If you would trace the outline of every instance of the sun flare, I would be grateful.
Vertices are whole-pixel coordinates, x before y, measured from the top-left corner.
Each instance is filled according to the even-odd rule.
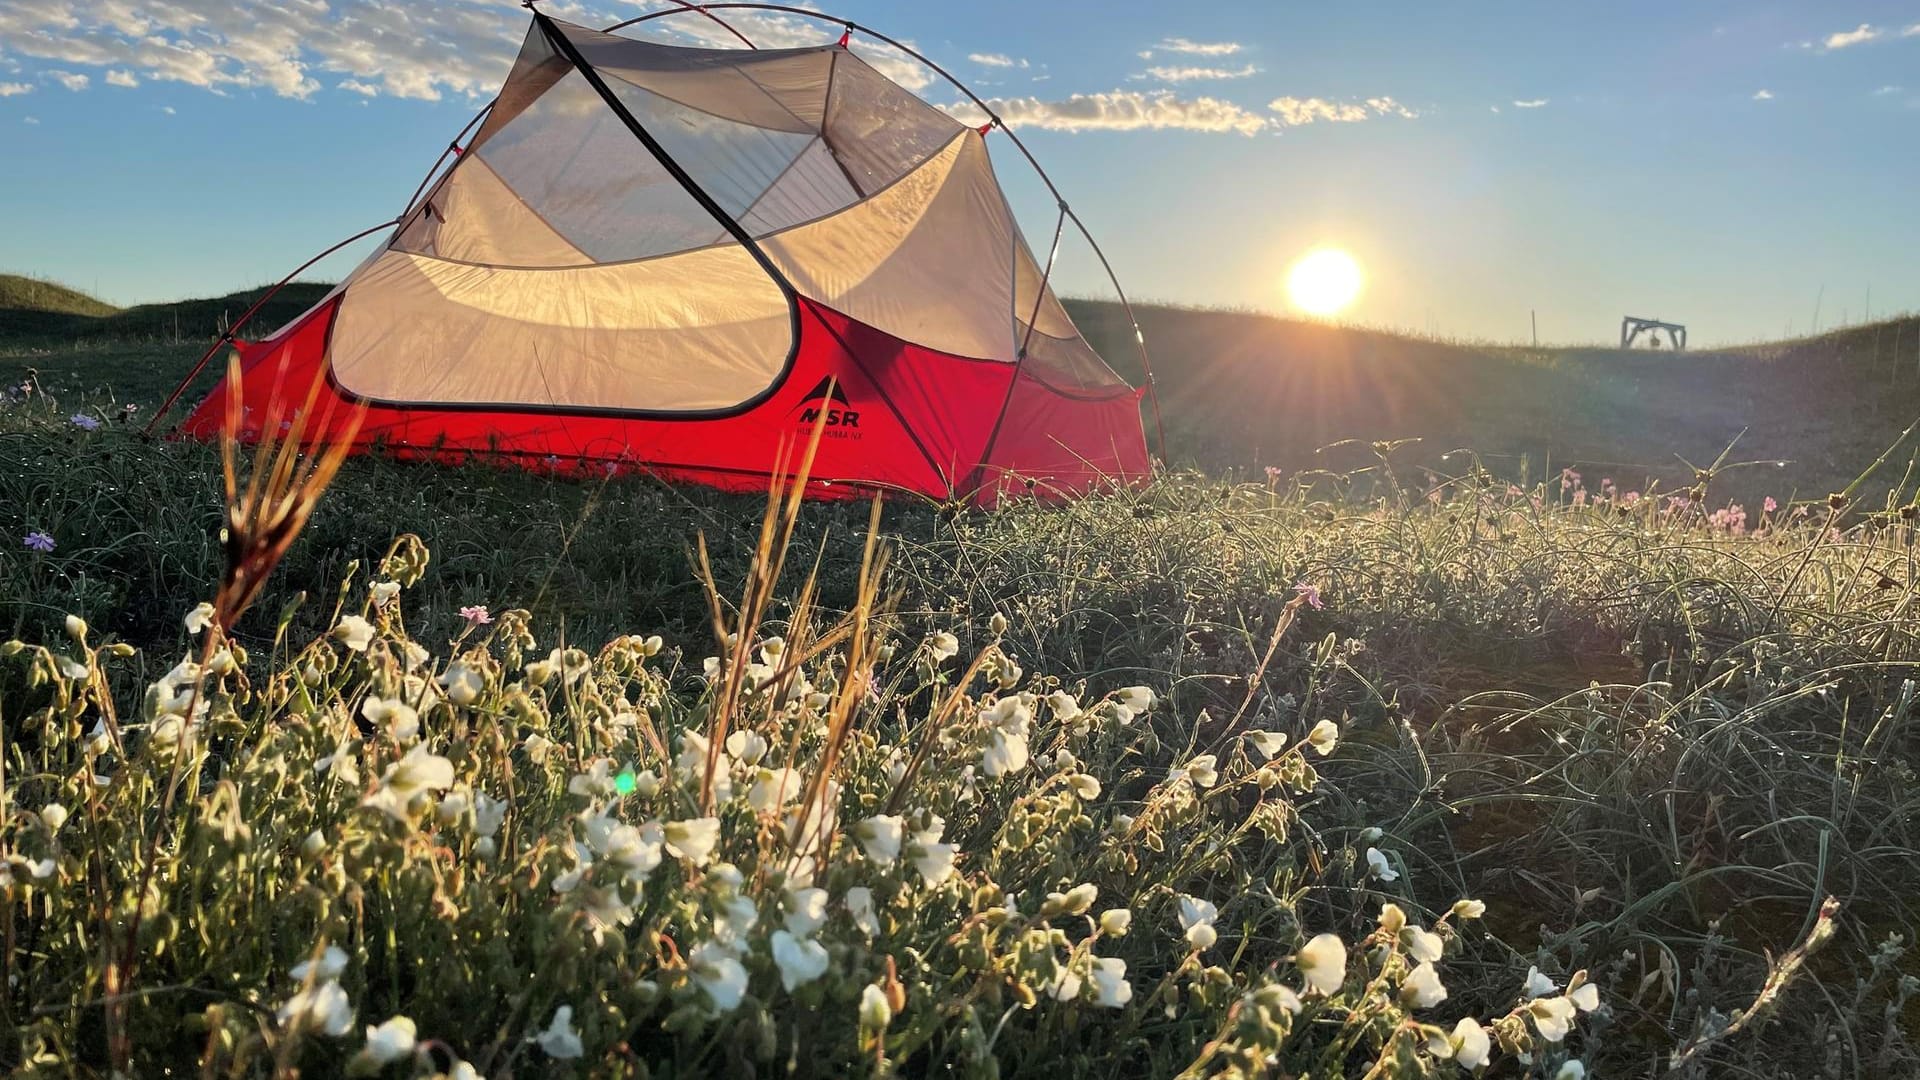
[[[1364,273],[1358,262],[1348,253],[1336,248],[1318,248],[1304,254],[1291,265],[1286,276],[1286,293],[1292,306],[1306,314],[1318,317],[1329,317],[1345,311],[1357,300],[1364,286]]]

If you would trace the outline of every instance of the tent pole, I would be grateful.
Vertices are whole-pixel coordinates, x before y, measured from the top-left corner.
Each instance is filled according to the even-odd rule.
[[[159,407],[142,433],[151,435],[162,417],[174,406],[190,384],[204,369],[216,352],[234,340],[234,335],[275,295],[301,273],[316,263],[344,247],[377,232],[397,225],[401,219],[395,218],[366,229],[334,244],[306,261],[271,287],[226,330],[218,337]]]

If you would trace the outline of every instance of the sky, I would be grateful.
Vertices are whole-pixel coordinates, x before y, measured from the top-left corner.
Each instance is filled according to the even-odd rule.
[[[1329,245],[1350,252],[1366,270],[1366,289],[1343,320],[1500,341],[1567,342],[1609,340],[1627,313],[1687,323],[1697,344],[1762,340],[1920,305],[1920,0],[1613,2],[1607,4],[1101,0],[833,0],[832,11],[912,44],[990,101],[1043,162],[1136,299],[1286,311],[1285,271],[1304,252]],[[445,145],[503,79],[528,20],[513,0],[0,0],[0,270],[50,277],[124,304],[216,294],[272,281],[334,241],[397,214]],[[1043,251],[1054,224],[1053,204],[1002,135],[988,144],[1034,248]],[[762,45],[793,45],[837,39],[839,26],[791,15],[728,15]],[[927,70],[856,36],[855,47],[936,106],[959,106],[962,94]],[[670,5],[663,0],[540,3],[551,16],[594,26]],[[1065,243],[1054,277],[1064,293],[1112,295],[1090,250]],[[718,28],[684,13],[653,21],[644,32],[718,44]],[[351,269],[351,254],[320,266],[321,277]]]

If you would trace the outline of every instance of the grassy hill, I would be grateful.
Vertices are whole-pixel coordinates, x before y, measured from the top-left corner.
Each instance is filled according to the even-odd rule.
[[[1920,414],[1920,319],[1912,316],[1791,341],[1681,354],[1596,348],[1527,348],[1440,340],[1237,312],[1150,305],[1137,309],[1155,364],[1172,463],[1213,472],[1366,468],[1377,464],[1369,445],[1376,441],[1418,440],[1394,452],[1396,465],[1456,473],[1462,459],[1442,456],[1469,447],[1502,476],[1536,478],[1568,466],[1631,488],[1685,486],[1695,464],[1707,464],[1737,440],[1731,460],[1770,462],[1732,472],[1719,488],[1737,498],[1820,496],[1849,482]],[[0,377],[34,368],[47,387],[149,403],[165,394],[199,351],[258,298],[261,291],[119,309],[49,282],[0,274]],[[1117,304],[1081,300],[1067,305],[1092,342],[1128,377],[1141,379],[1131,328]],[[303,282],[285,288],[249,326],[262,335],[310,306],[328,286]]]

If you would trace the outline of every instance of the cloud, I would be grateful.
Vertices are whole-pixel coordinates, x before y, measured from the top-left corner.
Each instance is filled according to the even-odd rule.
[[[0,98],[3,98],[31,93],[35,88],[32,84],[18,82],[0,82]]]
[[[1024,69],[1030,66],[1027,60],[1010,57],[1004,54],[990,53],[972,53],[967,56],[970,61],[985,66],[999,68],[1019,68]]]
[[[1176,83],[1201,80],[1230,80],[1250,77],[1258,73],[1260,69],[1251,64],[1235,69],[1195,66],[1157,66],[1148,68],[1143,74],[1133,78],[1148,78],[1163,82]]]
[[[126,88],[133,88],[139,86],[139,81],[131,72],[120,70],[109,70],[105,77],[105,81],[108,85]]]
[[[1873,91],[1871,96],[1890,96],[1902,92],[1903,87],[1891,84],[1882,86]],[[0,96],[4,96],[4,87],[0,87]]]
[[[1164,39],[1153,48],[1159,51],[1187,55],[1215,57],[1232,55],[1240,52],[1245,47],[1237,42],[1202,43],[1179,37]],[[1147,53],[1142,53],[1142,59],[1148,58]]]
[[[1775,96],[1769,89],[1762,88],[1752,95],[1752,100],[1759,101],[1766,101],[1773,100]]]
[[[36,126],[40,124],[40,120],[34,116],[23,116],[23,122],[28,125],[32,125]]]
[[[1092,131],[1173,130],[1254,135],[1270,126],[1267,119],[1236,104],[1210,97],[1181,98],[1168,91],[1143,92],[1118,90],[1109,92],[1072,95],[1064,100],[1046,101],[1032,97],[991,99],[986,104],[1010,126],[1070,132]],[[979,122],[985,118],[969,103],[945,107],[947,111],[966,122]]]
[[[1269,110],[1279,114],[1281,124],[1291,127],[1304,126],[1319,122],[1336,123],[1351,123],[1364,121],[1379,116],[1395,116],[1411,119],[1419,114],[1389,97],[1370,98],[1363,102],[1337,102],[1315,97],[1304,99],[1288,96],[1275,99],[1269,103]]]
[[[169,116],[176,115],[176,109],[172,106],[162,106],[161,110],[164,114]]]
[[[88,75],[58,70],[51,70],[44,72],[45,77],[51,79],[69,91],[76,92],[84,91],[90,85],[90,79]]]
[[[1872,41],[1883,35],[1881,30],[1866,23],[1862,23],[1852,31],[1836,32],[1831,34],[1824,39],[1823,46],[1826,50],[1837,50]]]
[[[1522,109],[1534,109],[1544,107],[1550,103],[1550,99],[1542,98],[1537,99],[1517,100],[1512,102],[1514,107]]]
[[[1903,28],[1900,32],[1900,37],[1913,37],[1920,36],[1920,23],[1916,23]]]

